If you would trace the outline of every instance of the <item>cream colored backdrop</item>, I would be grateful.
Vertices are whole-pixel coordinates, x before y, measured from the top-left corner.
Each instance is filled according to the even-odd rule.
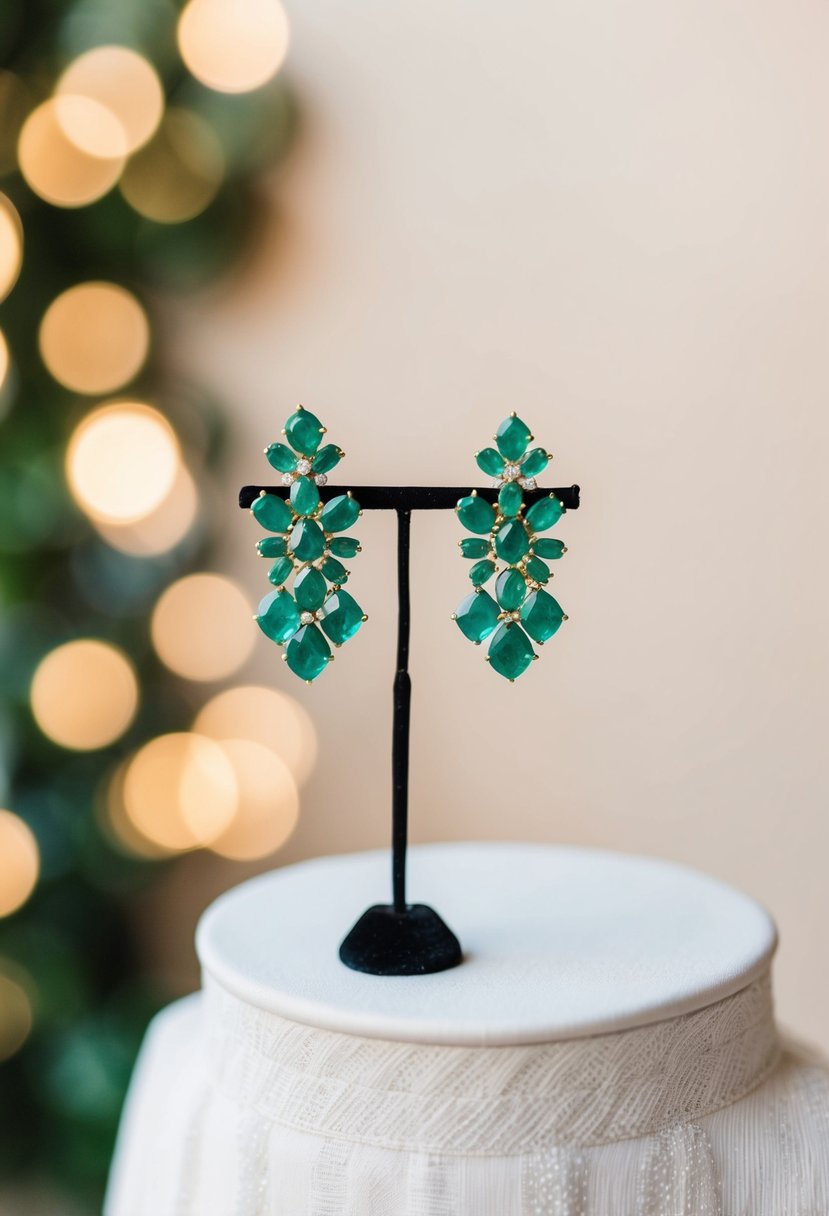
[[[771,907],[783,932],[777,975],[779,1010],[785,1023],[829,1049],[827,734],[829,579],[827,575],[827,328],[829,296],[828,7],[818,0],[709,0],[598,2],[455,0],[293,0],[290,71],[301,101],[305,127],[293,160],[273,188],[274,218],[247,273],[170,320],[181,362],[216,382],[235,406],[237,430],[227,475],[227,539],[221,559],[257,600],[266,588],[250,518],[231,506],[239,482],[268,478],[262,451],[297,400],[317,410],[348,454],[341,476],[351,482],[476,483],[473,455],[508,410],[517,408],[556,456],[549,484],[582,483],[583,507],[558,527],[571,552],[556,569],[555,592],[572,618],[528,675],[512,687],[492,674],[448,618],[468,586],[454,515],[423,515],[414,519],[412,834],[415,839],[496,838],[575,842],[677,858],[739,885]],[[320,730],[321,762],[304,795],[301,826],[280,860],[385,844],[388,829],[390,698],[395,629],[393,520],[365,515],[359,530],[364,546],[350,585],[372,620],[315,688],[295,682],[263,638],[247,675],[291,690],[311,709]]]

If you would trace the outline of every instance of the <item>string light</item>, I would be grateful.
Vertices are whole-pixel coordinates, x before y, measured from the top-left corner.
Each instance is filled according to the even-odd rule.
[[[298,785],[302,785],[313,769],[317,752],[316,731],[309,716],[301,704],[289,695],[271,688],[245,685],[227,689],[215,695],[200,710],[192,726],[195,731],[220,741],[231,739],[247,739],[270,749],[286,764]]]
[[[204,84],[219,91],[231,93],[247,92],[263,85],[275,75],[284,61],[289,46],[289,25],[287,16],[280,0],[190,0],[182,12],[178,27],[178,39],[181,55],[193,75]]]
[[[92,281],[73,286],[54,299],[44,314],[39,333],[39,344],[42,357],[51,374],[61,383],[77,393],[102,394],[120,388],[137,374],[146,359],[150,339],[149,324],[144,309],[133,294],[121,286],[107,282]]]
[[[21,1048],[30,1034],[33,1024],[33,1013],[30,998],[27,989],[32,987],[29,977],[21,969],[10,964],[4,960],[0,960],[0,1062],[7,1060]]]
[[[0,917],[5,917],[16,911],[27,901],[35,887],[39,872],[40,860],[36,839],[24,821],[10,811],[0,809]]]
[[[295,828],[299,812],[299,801],[296,783],[286,764],[268,748],[250,740],[233,739],[222,742],[221,747],[232,765],[238,788],[238,805],[229,826],[209,843],[210,850],[232,860],[252,860],[270,855],[285,843]]]
[[[172,108],[167,111],[161,126],[152,141],[131,159],[120,182],[120,191],[136,212],[158,223],[177,223],[190,219],[201,213],[215,197],[224,175],[225,161],[220,142],[211,127],[195,113],[181,108]]]
[[[155,69],[143,56],[124,46],[108,45],[94,48],[75,59],[60,77],[55,91],[58,96],[77,96],[92,100],[113,116],[117,130],[93,133],[73,122],[72,114],[58,113],[67,136],[82,150],[95,156],[114,157],[132,153],[148,141],[157,128],[162,116],[164,101],[162,86]]]
[[[23,125],[18,142],[18,159],[21,171],[30,188],[42,199],[57,206],[69,208],[84,206],[105,195],[118,180],[124,164],[124,156],[102,157],[83,151],[78,141],[80,132],[85,130],[84,144],[99,143],[114,138],[119,127],[111,112],[90,98],[66,96],[46,100],[30,114]],[[67,134],[67,127],[74,132],[72,140]]]
[[[6,297],[16,282],[21,268],[23,252],[23,230],[21,221],[17,210],[5,194],[0,193],[0,301]]]
[[[152,614],[151,633],[153,644],[161,660],[174,672],[191,680],[210,681],[225,678],[239,669],[251,654],[255,640],[251,619],[251,610],[246,598],[238,586],[226,577],[207,572],[183,577],[172,584],[161,596]]]
[[[36,669],[31,687],[31,704],[34,717],[44,734],[64,748],[85,751],[104,747],[120,737],[132,722],[138,703],[138,684],[132,665],[123,652],[108,643],[92,639],[80,639],[60,646],[45,656]]]

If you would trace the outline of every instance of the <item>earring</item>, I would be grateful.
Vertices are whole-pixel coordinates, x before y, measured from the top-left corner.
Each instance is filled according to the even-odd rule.
[[[356,634],[367,617],[352,596],[342,589],[350,574],[339,559],[348,559],[360,551],[359,543],[354,537],[335,535],[350,529],[362,512],[350,492],[336,496],[323,503],[319,489],[327,484],[327,475],[345,455],[335,444],[320,445],[326,429],[316,416],[300,406],[289,417],[282,432],[288,442],[273,442],[265,451],[268,461],[281,475],[281,483],[288,490],[287,498],[263,490],[250,509],[259,524],[271,534],[257,543],[259,556],[275,559],[267,576],[276,589],[264,597],[254,618],[268,638],[286,648],[282,658],[298,677],[311,684],[334,658],[328,643],[338,648]],[[292,594],[287,589],[287,581],[293,576]]]
[[[475,536],[459,541],[463,557],[474,560],[468,574],[475,590],[463,600],[453,617],[464,636],[477,645],[491,637],[487,659],[492,668],[511,682],[519,677],[537,656],[529,639],[543,646],[568,618],[555,598],[542,588],[552,576],[547,561],[559,559],[567,550],[560,540],[538,536],[556,525],[565,508],[555,494],[539,495],[536,480],[553,457],[539,446],[527,451],[534,438],[526,424],[513,412],[499,427],[494,438],[496,445],[475,453],[478,467],[492,478],[492,488],[498,491],[494,506],[475,490],[458,502],[455,510],[462,525]],[[494,577],[495,599],[483,586]],[[534,501],[525,512],[525,492]]]

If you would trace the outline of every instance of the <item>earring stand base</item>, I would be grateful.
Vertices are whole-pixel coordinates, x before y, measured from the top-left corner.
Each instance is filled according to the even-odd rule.
[[[412,904],[399,913],[392,905],[373,905],[361,916],[342,942],[339,951],[340,960],[351,969],[379,976],[404,976],[435,973],[455,967],[462,961],[462,951],[458,939],[436,911],[424,904]]]

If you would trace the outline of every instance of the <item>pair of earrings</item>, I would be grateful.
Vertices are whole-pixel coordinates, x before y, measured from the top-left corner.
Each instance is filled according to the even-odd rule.
[[[250,510],[269,535],[256,543],[259,555],[274,560],[267,576],[275,588],[261,602],[255,619],[265,634],[284,649],[283,659],[297,676],[311,684],[334,658],[331,647],[338,648],[356,634],[367,618],[354,598],[343,587],[350,573],[342,563],[361,551],[359,540],[346,534],[362,513],[350,491],[323,502],[319,491],[345,454],[335,444],[322,442],[327,430],[315,415],[299,405],[282,429],[286,442],[275,442],[264,450],[269,463],[280,473],[288,498],[262,491]],[[531,642],[544,645],[567,618],[556,599],[543,589],[552,576],[548,562],[560,559],[567,550],[560,540],[541,536],[557,523],[565,509],[554,493],[538,496],[537,480],[552,456],[534,443],[528,426],[514,413],[502,422],[493,438],[496,445],[476,453],[476,462],[498,491],[494,505],[474,491],[457,502],[456,514],[471,536],[459,541],[462,557],[473,561],[468,574],[473,587],[452,616],[464,636],[477,645],[489,640],[487,660],[492,668],[512,683],[537,657]],[[526,508],[525,494],[532,495],[533,504]],[[494,597],[484,586],[493,581]]]

